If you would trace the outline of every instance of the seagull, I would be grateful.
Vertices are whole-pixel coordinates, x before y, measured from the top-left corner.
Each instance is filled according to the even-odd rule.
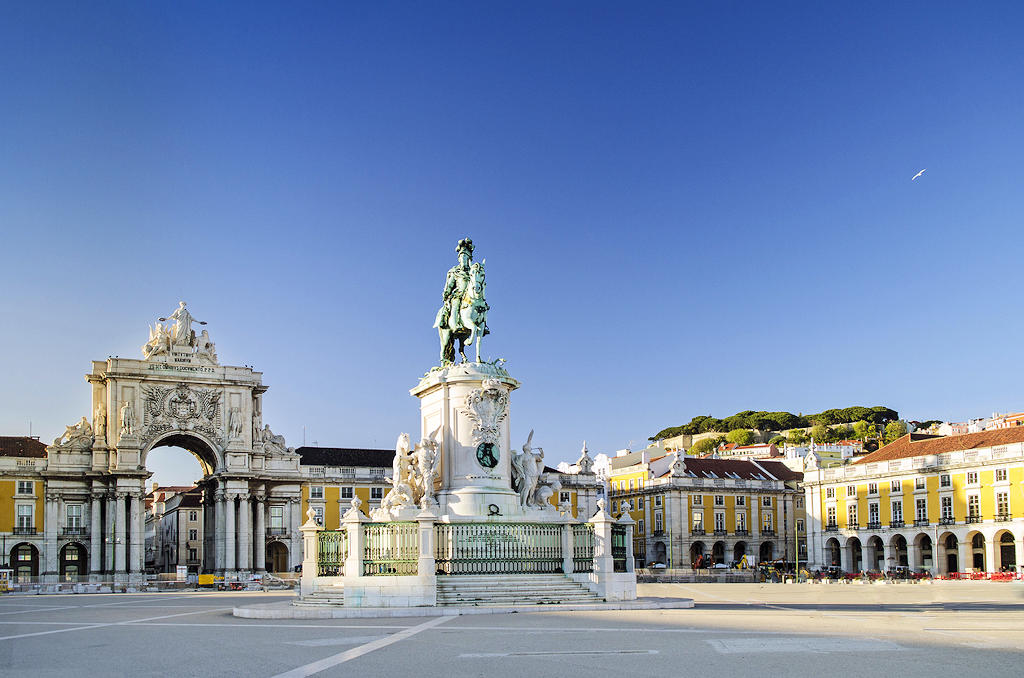
[[[923,174],[926,170],[926,168],[921,170],[912,178],[912,181],[923,175]]]

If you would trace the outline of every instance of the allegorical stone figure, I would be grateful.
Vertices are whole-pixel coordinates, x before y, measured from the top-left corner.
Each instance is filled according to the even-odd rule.
[[[121,435],[131,435],[134,433],[135,425],[135,416],[134,409],[130,401],[125,401],[121,408],[120,413]]]
[[[438,330],[441,347],[441,365],[449,365],[455,363],[455,342],[459,341],[459,351],[465,363],[467,359],[464,352],[465,343],[477,342],[477,360],[479,360],[479,338],[489,333],[485,320],[488,307],[484,298],[484,266],[472,262],[474,246],[470,238],[461,239],[456,248],[458,263],[447,272],[441,308],[437,312],[434,325]]]
[[[180,301],[178,309],[167,318],[159,318],[160,321],[165,321],[174,320],[175,323],[171,331],[174,345],[195,346],[196,342],[194,332],[191,326],[193,320],[201,325],[206,325],[206,321],[199,321],[195,319],[187,309],[185,301]]]

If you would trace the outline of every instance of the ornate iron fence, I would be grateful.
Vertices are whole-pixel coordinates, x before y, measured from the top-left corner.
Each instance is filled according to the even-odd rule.
[[[593,524],[589,523],[572,524],[573,554],[573,572],[593,572],[595,537]]]
[[[611,551],[613,560],[613,572],[627,572],[627,567],[626,563],[628,550],[627,550],[626,527],[621,525],[614,524],[611,531],[612,537]]]
[[[455,523],[436,525],[436,550],[435,557],[437,574],[448,575],[473,574],[532,574],[561,572],[563,564],[561,525],[533,523]]]
[[[387,523],[367,523],[363,524],[364,536],[363,571],[364,576],[401,576],[416,575],[418,571],[419,547],[418,540],[419,525],[413,522],[389,522]]]
[[[318,543],[317,576],[344,576],[344,566],[348,551],[347,531],[343,530],[335,531],[320,531],[317,535]]]

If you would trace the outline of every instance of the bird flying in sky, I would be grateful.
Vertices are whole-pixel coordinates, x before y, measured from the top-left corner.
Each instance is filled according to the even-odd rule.
[[[926,168],[921,170],[912,178],[912,181],[923,175],[923,174],[926,170]]]

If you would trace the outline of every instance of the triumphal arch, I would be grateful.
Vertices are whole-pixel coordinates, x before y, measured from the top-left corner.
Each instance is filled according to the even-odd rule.
[[[299,536],[301,483],[299,455],[263,421],[262,395],[267,391],[261,373],[249,367],[221,365],[204,321],[196,320],[183,300],[171,315],[156,320],[138,358],[110,358],[92,363],[92,371],[85,376],[92,388],[92,424],[84,417],[47,447],[47,466],[45,575],[57,573],[56,556],[64,539],[75,537],[58,530],[63,503],[79,501],[87,506],[89,572],[98,580],[130,581],[141,576],[146,564],[145,489],[147,456],[155,447],[172,446],[186,449],[197,458],[203,470],[202,559],[200,570],[232,577],[265,570],[266,520],[268,506],[283,507],[291,566],[301,561],[301,541]]]

